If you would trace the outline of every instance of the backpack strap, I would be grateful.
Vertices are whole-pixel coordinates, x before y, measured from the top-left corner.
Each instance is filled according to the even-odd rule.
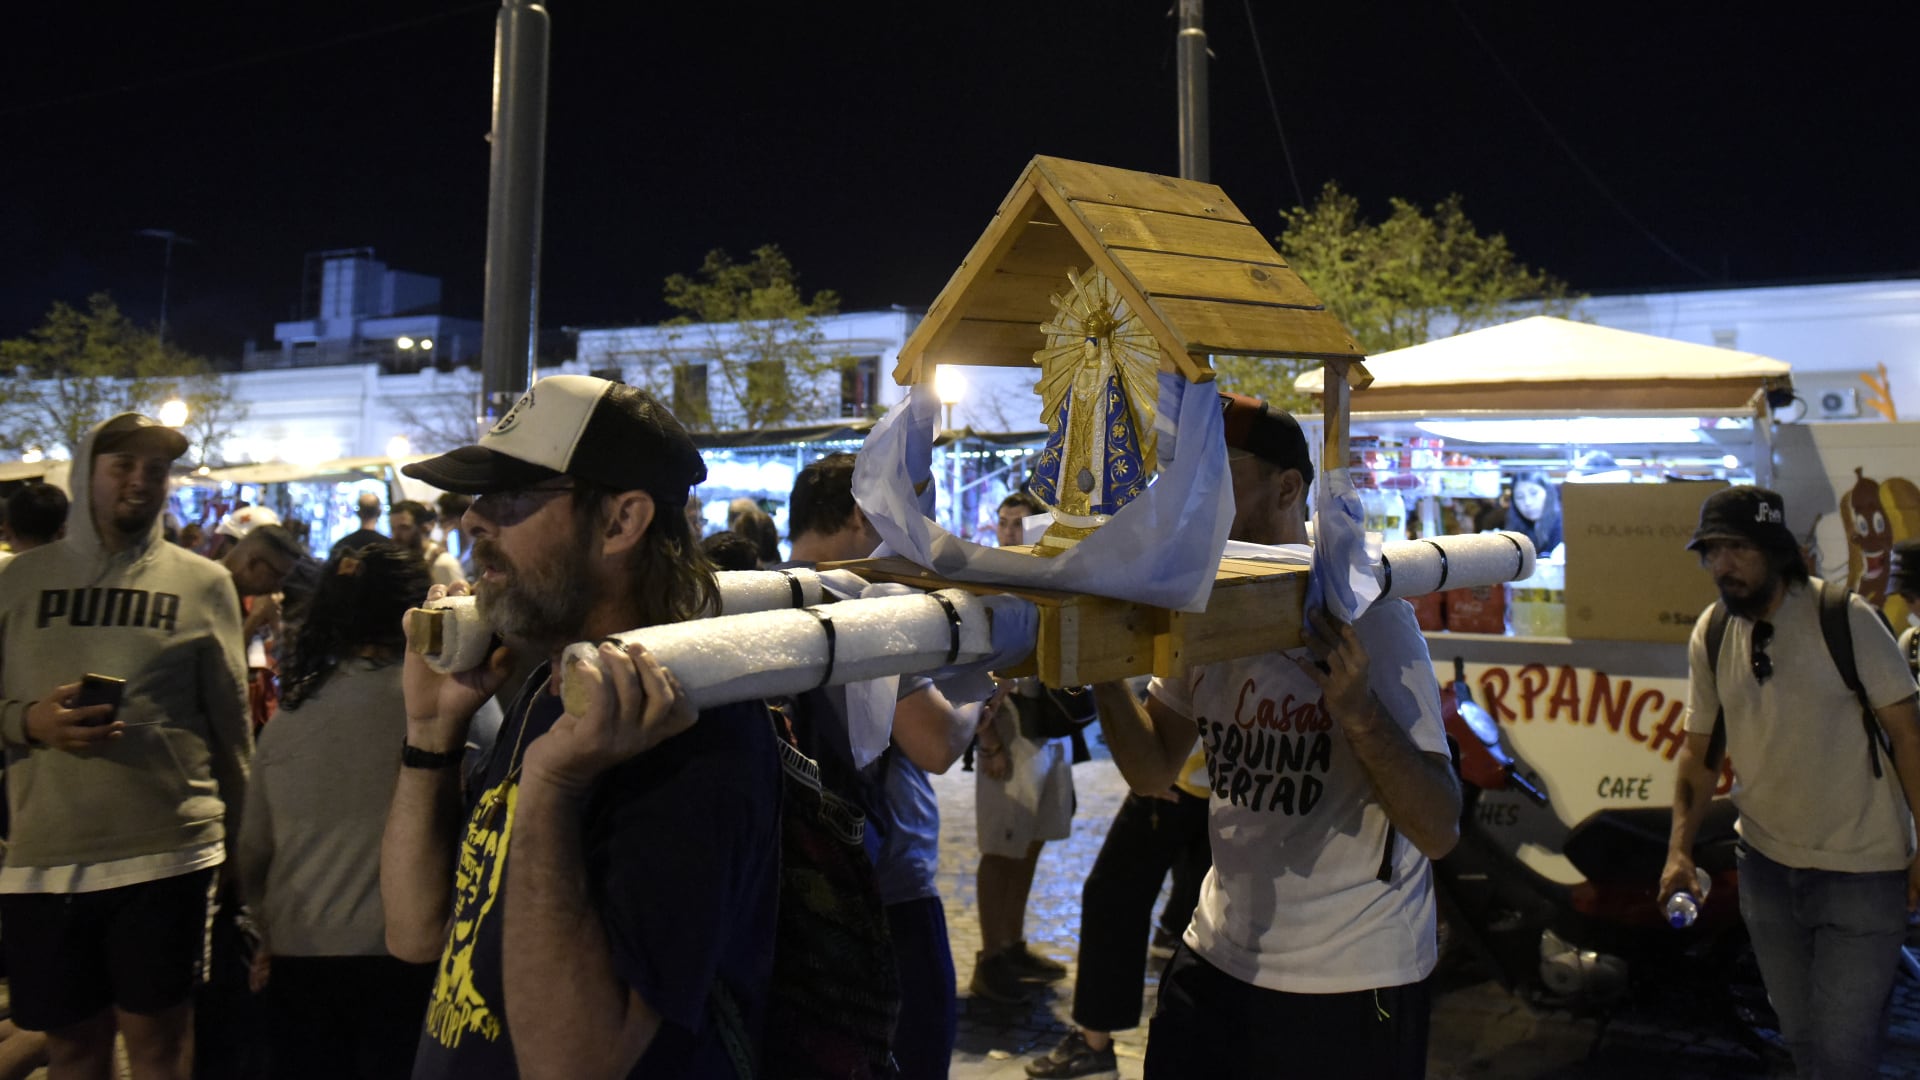
[[[1707,627],[1706,642],[1708,664],[1705,676],[1716,685],[1716,700],[1718,700],[1717,683],[1717,667],[1723,644],[1729,617],[1729,612],[1724,602],[1717,599],[1711,610]],[[1710,770],[1719,772],[1724,755],[1726,739],[1724,705],[1716,712],[1705,763]]]
[[[1891,754],[1890,743],[1879,725],[1858,674],[1849,617],[1851,591],[1844,586],[1822,581],[1819,599],[1819,619],[1823,637],[1830,655],[1847,687],[1860,703],[1862,723],[1866,734],[1871,768],[1875,779],[1884,776],[1879,756],[1883,748]]]

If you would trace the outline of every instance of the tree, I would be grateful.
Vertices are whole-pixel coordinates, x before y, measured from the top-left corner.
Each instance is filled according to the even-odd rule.
[[[134,325],[104,292],[90,296],[86,312],[56,301],[43,323],[24,337],[0,342],[0,434],[10,446],[48,451],[63,446],[72,455],[91,426],[119,412],[133,411],[155,416],[163,402],[178,397],[188,405],[186,432],[200,462],[229,437],[246,410],[205,360],[162,342],[156,333]]]
[[[710,251],[696,275],[673,274],[665,282],[665,300],[681,314],[664,324],[677,329],[666,348],[642,357],[642,381],[672,405],[677,416],[691,428],[710,428],[719,425],[754,429],[815,420],[837,413],[839,382],[833,375],[854,362],[830,352],[815,320],[838,312],[837,294],[818,290],[809,298],[802,293],[792,264],[776,245],[754,249],[750,261],[739,263],[723,250]]]
[[[480,397],[481,385],[479,374],[471,369],[463,368],[438,376],[434,392],[385,397],[381,401],[389,407],[414,453],[440,453],[473,443],[482,430]]]
[[[1388,218],[1377,223],[1364,220],[1357,200],[1329,181],[1311,208],[1297,207],[1285,213],[1285,228],[1276,244],[1288,263],[1352,334],[1365,353],[1374,354],[1423,343],[1439,331],[1452,335],[1531,314],[1571,315],[1579,303],[1564,281],[1520,263],[1502,235],[1482,236],[1466,216],[1460,195],[1450,195],[1426,213],[1409,201],[1391,198]],[[1222,384],[1288,407],[1314,410],[1316,405],[1293,394],[1292,379],[1318,362],[1250,357],[1215,357]]]

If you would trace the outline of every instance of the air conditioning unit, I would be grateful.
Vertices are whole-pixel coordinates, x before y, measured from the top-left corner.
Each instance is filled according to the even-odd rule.
[[[1831,388],[1818,390],[1811,394],[1811,413],[1821,419],[1837,419],[1858,418],[1861,413],[1858,390],[1851,388]]]

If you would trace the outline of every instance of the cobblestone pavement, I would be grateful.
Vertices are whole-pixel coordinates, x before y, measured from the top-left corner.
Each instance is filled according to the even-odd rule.
[[[1597,1080],[1618,1077],[1700,1080],[1725,1077],[1768,1077],[1767,1069],[1730,1039],[1657,1016],[1621,1014],[1605,1025],[1561,1012],[1536,1010],[1504,991],[1495,981],[1468,974],[1436,989],[1428,1072],[1433,1080]],[[1028,1007],[1008,1008],[970,999],[967,988],[979,943],[975,886],[977,855],[974,812],[974,774],[956,770],[933,779],[942,814],[941,883],[960,990],[959,1038],[951,1074],[956,1080],[1024,1080],[1024,1063],[1052,1046],[1069,1028],[1071,976]],[[1078,804],[1070,839],[1048,844],[1041,857],[1028,910],[1026,930],[1031,947],[1070,965],[1076,961],[1080,890],[1126,789],[1116,769],[1096,744],[1096,760],[1073,768]],[[1896,981],[1883,1077],[1920,1080],[1920,983],[1904,975]],[[1115,1037],[1121,1078],[1142,1076],[1145,1027]],[[1150,965],[1144,1017],[1153,1012],[1158,963]]]

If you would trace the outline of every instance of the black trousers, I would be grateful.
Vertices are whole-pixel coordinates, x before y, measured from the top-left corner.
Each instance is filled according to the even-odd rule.
[[[1338,1077],[1342,1080],[1420,1080],[1424,1077],[1431,1001],[1426,983],[1334,994],[1298,994],[1253,987],[1219,971],[1182,945],[1170,960],[1161,981],[1158,1009],[1150,1027],[1145,1066],[1145,1080],[1176,1080],[1199,1077],[1263,1080]]]
[[[1082,1028],[1109,1032],[1129,1029],[1139,1025],[1154,902],[1171,868],[1176,884],[1161,925],[1183,931],[1198,899],[1200,883],[1211,864],[1206,799],[1181,793],[1172,801],[1130,794],[1121,805],[1083,888],[1081,934],[1072,1016]]]
[[[391,957],[371,956],[300,957],[274,955],[269,983],[264,993],[275,1080],[319,1080],[323,1078],[358,1078],[362,1080],[402,1080],[410,1076],[435,972],[435,964],[410,964]]]

